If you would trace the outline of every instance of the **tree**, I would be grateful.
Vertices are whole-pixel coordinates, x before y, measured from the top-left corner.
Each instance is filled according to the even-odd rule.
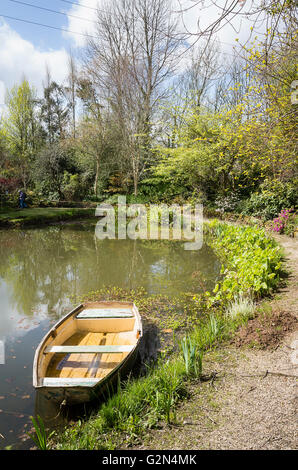
[[[121,131],[124,152],[133,181],[135,195],[138,191],[138,182],[151,157],[150,147],[151,143],[152,119],[160,100],[165,94],[164,84],[173,71],[175,63],[175,53],[179,44],[173,37],[176,26],[171,17],[169,0],[119,0],[105,4],[98,13],[96,23],[96,35],[98,39],[91,39],[89,43],[86,70],[99,91],[104,106],[113,113]]]
[[[214,107],[214,102],[212,92],[221,76],[223,68],[219,62],[219,51],[217,43],[214,41],[213,43],[203,44],[195,50],[191,50],[190,59],[182,73],[173,80],[169,89],[170,93],[169,97],[160,108],[159,116],[158,141],[163,141],[165,146],[173,148],[177,145],[177,140],[180,128],[182,129],[189,117],[189,115],[193,110],[200,115],[200,112],[205,113],[206,107]]]
[[[48,195],[56,192],[60,200],[63,196],[62,188],[64,173],[68,168],[68,151],[58,142],[53,142],[55,143],[48,144],[40,151],[35,166],[35,182],[37,187],[42,190],[43,193]]]
[[[81,100],[85,111],[85,115],[78,124],[77,129],[76,140],[74,144],[83,173],[87,180],[92,180],[93,188],[93,195],[98,195],[100,177],[103,180],[108,178],[110,170],[113,164],[113,147],[118,139],[113,136],[113,124],[104,113],[103,107],[100,102],[100,99],[94,86],[88,78],[81,74],[77,79],[77,87],[76,91],[77,95]]]
[[[217,193],[217,198],[235,194],[241,198],[248,198],[253,192],[261,190],[269,200],[277,188],[284,184],[285,192],[294,190],[295,178],[297,179],[297,106],[291,102],[291,84],[295,78],[295,59],[297,47],[297,37],[290,31],[285,31],[275,43],[268,49],[269,37],[246,50],[245,59],[235,57],[225,77],[225,87],[219,82],[226,91],[221,91],[216,107],[209,114],[202,106],[199,115],[190,97],[186,101],[188,105],[181,108],[173,105],[173,138],[170,146],[160,150],[163,159],[153,170],[153,175],[158,182],[162,176],[168,183],[186,194],[191,190],[214,202]],[[284,197],[281,201],[291,199]]]
[[[188,64],[181,78],[180,88],[185,100],[196,107],[198,114],[200,111],[200,107],[208,104],[208,94],[216,81],[218,80],[221,75],[222,67],[219,62],[219,48],[216,41],[211,41],[206,44],[202,43],[200,47],[193,49],[189,65]]]
[[[82,101],[85,114],[92,119],[99,120],[101,119],[101,115],[103,107],[99,94],[96,88],[88,77],[83,74],[77,77],[77,82],[76,93],[79,99]]]
[[[77,79],[78,75],[75,60],[71,52],[68,57],[68,71],[69,69],[68,78],[68,83],[65,88],[68,95],[69,104],[69,108],[71,112],[72,116],[72,136],[75,140],[76,134],[76,91]]]
[[[66,102],[65,95],[65,91],[63,87],[52,80],[49,72],[47,69],[46,82],[44,86],[43,98],[40,102],[40,116],[42,120],[46,135],[46,140],[51,143],[66,136],[66,129],[68,122],[70,109],[70,105]]]
[[[102,119],[94,119],[86,117],[80,121],[77,127],[77,136],[75,142],[75,146],[77,157],[82,173],[82,177],[92,184],[94,196],[98,196],[100,188],[104,188],[112,172],[119,168],[117,161],[121,148],[119,136],[117,137],[118,129],[114,122],[109,120],[107,116],[103,116]]]
[[[30,177],[30,166],[34,160],[37,153],[41,145],[41,129],[37,117],[37,106],[38,102],[35,90],[31,87],[25,78],[20,86],[14,86],[11,90],[6,92],[6,98],[7,112],[3,122],[3,129],[9,150],[13,157],[25,190]]]

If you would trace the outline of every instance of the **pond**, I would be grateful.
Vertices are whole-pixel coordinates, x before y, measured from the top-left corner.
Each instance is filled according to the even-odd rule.
[[[220,264],[211,249],[205,244],[199,251],[185,251],[181,242],[129,240],[100,240],[96,238],[93,223],[55,225],[43,228],[20,230],[0,230],[0,441],[0,449],[10,445],[17,449],[29,448],[34,443],[27,439],[26,431],[32,426],[30,416],[36,412],[37,398],[32,383],[32,367],[35,349],[49,328],[53,324],[73,307],[73,298],[105,286],[116,286],[128,289],[142,287],[150,294],[164,293],[170,297],[179,295],[179,292],[198,292],[203,288],[211,289],[220,272]]]

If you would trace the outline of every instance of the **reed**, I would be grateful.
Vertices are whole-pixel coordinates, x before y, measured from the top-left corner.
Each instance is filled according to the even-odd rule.
[[[34,442],[40,451],[41,450],[49,450],[50,446],[48,445],[48,441],[52,436],[54,433],[53,431],[48,435],[45,428],[42,418],[38,415],[36,420],[32,415],[31,418],[35,430],[35,434],[31,433],[27,433],[27,434]]]
[[[197,345],[194,341],[192,337],[189,335],[183,338],[180,344],[185,365],[186,375],[189,376],[199,377],[202,373],[202,364],[203,352],[197,349]]]

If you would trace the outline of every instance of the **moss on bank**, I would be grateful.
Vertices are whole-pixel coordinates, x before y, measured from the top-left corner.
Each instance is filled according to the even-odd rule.
[[[148,367],[147,373],[141,377],[119,385],[119,390],[89,416],[70,425],[62,432],[56,435],[52,443],[52,449],[115,449],[142,436],[148,429],[156,427],[161,420],[167,423],[175,422],[175,409],[179,401],[188,396],[189,384],[213,378],[203,374],[204,368],[204,353],[213,349],[232,337],[236,330],[253,316],[253,303],[255,298],[267,294],[278,285],[281,268],[282,253],[276,242],[257,227],[233,227],[214,220],[210,225],[206,225],[205,230],[210,242],[222,260],[224,277],[212,292],[205,292],[192,298],[177,300],[175,304],[166,302],[159,297],[152,297],[133,291],[129,293],[115,288],[90,293],[84,298],[89,299],[104,298],[119,299],[125,296],[135,302],[139,308],[141,315],[161,327],[167,326],[167,318],[173,320],[173,312],[176,313],[176,322],[173,331],[172,344],[153,366]],[[242,297],[246,302],[241,302]]]
[[[34,226],[45,225],[43,224],[69,220],[77,218],[94,216],[95,212],[94,208],[37,208],[15,209],[5,208],[7,209],[0,209],[0,228],[15,228],[28,226]]]

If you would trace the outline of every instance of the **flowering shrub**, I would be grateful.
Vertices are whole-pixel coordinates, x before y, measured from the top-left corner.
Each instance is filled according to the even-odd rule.
[[[0,192],[1,192],[5,193],[6,191],[10,192],[10,193],[14,191],[19,187],[21,183],[19,179],[15,178],[10,178],[0,177]]]
[[[279,233],[283,233],[290,219],[292,219],[294,215],[293,210],[294,209],[283,209],[279,214],[278,218],[273,219],[272,228],[272,230]]]

